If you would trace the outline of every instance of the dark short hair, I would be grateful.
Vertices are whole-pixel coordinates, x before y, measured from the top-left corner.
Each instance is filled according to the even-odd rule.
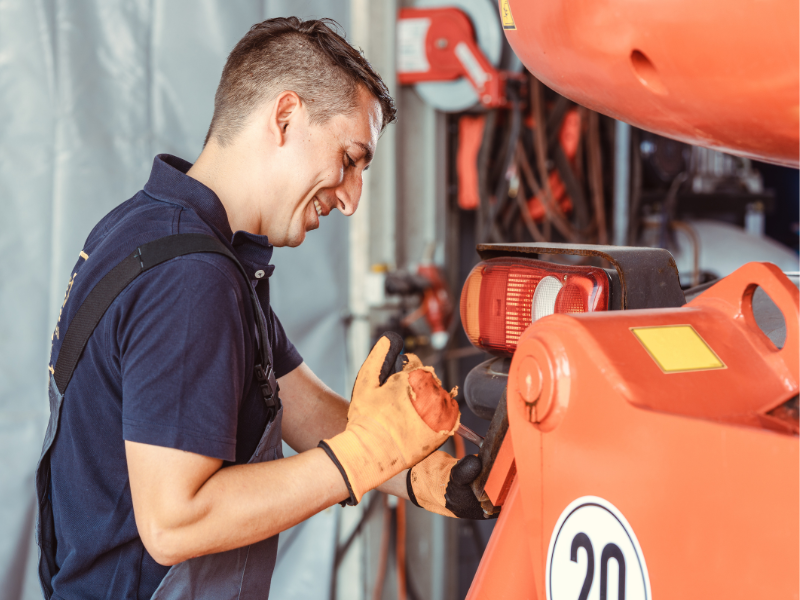
[[[255,25],[237,44],[228,57],[215,97],[214,115],[206,138],[206,144],[212,136],[224,147],[240,132],[250,115],[261,103],[270,101],[284,91],[294,91],[308,107],[311,122],[321,124],[337,114],[351,114],[357,109],[359,89],[365,89],[377,99],[381,106],[383,117],[382,128],[395,120],[396,109],[388,88],[360,51],[349,44],[339,32],[340,26],[332,19],[304,20],[294,17],[269,19]]]

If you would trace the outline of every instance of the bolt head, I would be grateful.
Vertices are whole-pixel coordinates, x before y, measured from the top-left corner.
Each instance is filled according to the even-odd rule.
[[[542,390],[542,374],[541,369],[536,359],[531,356],[525,356],[522,361],[517,372],[517,381],[518,389],[523,400],[527,405],[532,405],[539,400]]]

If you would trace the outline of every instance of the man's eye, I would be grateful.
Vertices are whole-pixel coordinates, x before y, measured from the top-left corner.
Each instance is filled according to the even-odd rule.
[[[355,167],[356,165],[355,161],[353,160],[349,154],[345,153],[345,158],[346,156],[348,166],[351,167]]]

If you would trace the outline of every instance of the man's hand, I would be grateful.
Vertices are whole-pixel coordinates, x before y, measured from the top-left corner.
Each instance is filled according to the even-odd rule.
[[[416,505],[438,514],[451,517],[474,519],[494,518],[486,515],[471,488],[471,483],[480,475],[482,464],[478,455],[468,455],[458,461],[445,452],[437,451],[408,471],[407,486],[409,498]]]
[[[356,381],[348,414],[347,429],[342,433],[320,444],[340,469],[351,493],[351,502],[358,502],[365,492],[382,484],[407,468],[411,467],[446,441],[458,425],[460,415],[457,404],[441,386],[431,369],[423,367],[411,361],[403,371],[390,376],[396,357],[402,348],[402,342],[398,336],[384,335],[376,344],[363,366]]]
[[[295,369],[278,380],[280,385],[280,395],[284,408],[282,431],[284,441],[298,453],[317,447],[321,440],[330,438],[344,431],[347,424],[348,401],[325,385],[311,370],[306,364],[302,363]],[[408,500],[406,483],[407,472],[403,471],[378,487],[379,491]]]

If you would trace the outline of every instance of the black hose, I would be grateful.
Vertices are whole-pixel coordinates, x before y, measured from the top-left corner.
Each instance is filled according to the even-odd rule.
[[[682,172],[672,181],[662,207],[662,219],[660,224],[659,237],[659,247],[667,249],[670,241],[669,237],[671,229],[670,224],[675,215],[677,200],[677,194],[682,185],[688,178],[689,174],[686,172]]]
[[[581,184],[575,174],[560,144],[555,147],[554,154],[554,161],[557,169],[565,186],[567,193],[572,200],[575,213],[576,221],[580,229],[585,228],[589,221],[588,207],[584,192]]]
[[[570,100],[563,96],[558,97],[546,121],[547,141],[547,149],[548,153],[553,152],[559,144],[559,140],[561,128],[568,109],[572,103]]]
[[[489,207],[487,230],[497,237],[496,224],[497,217],[505,206],[508,199],[509,182],[506,176],[515,159],[515,152],[522,128],[522,110],[519,100],[513,99],[510,114],[510,125],[508,129],[508,134],[505,140],[502,166],[495,191],[495,204]],[[497,242],[503,242],[499,238]]]
[[[631,196],[628,239],[628,245],[635,245],[639,237],[640,221],[639,213],[640,209],[642,192],[642,164],[640,144],[640,130],[636,128],[632,128],[631,184]]]
[[[522,219],[516,219],[519,211],[519,204],[516,202],[512,202],[509,206],[509,208],[502,217],[502,231],[508,232],[514,222],[518,222]],[[520,192],[518,192],[517,197],[520,197]]]
[[[478,188],[479,200],[476,223],[476,243],[482,243],[487,241],[488,232],[484,231],[484,226],[486,222],[490,205],[489,180],[489,161],[497,117],[496,111],[492,110],[487,113],[485,119],[483,137],[477,159]]]

